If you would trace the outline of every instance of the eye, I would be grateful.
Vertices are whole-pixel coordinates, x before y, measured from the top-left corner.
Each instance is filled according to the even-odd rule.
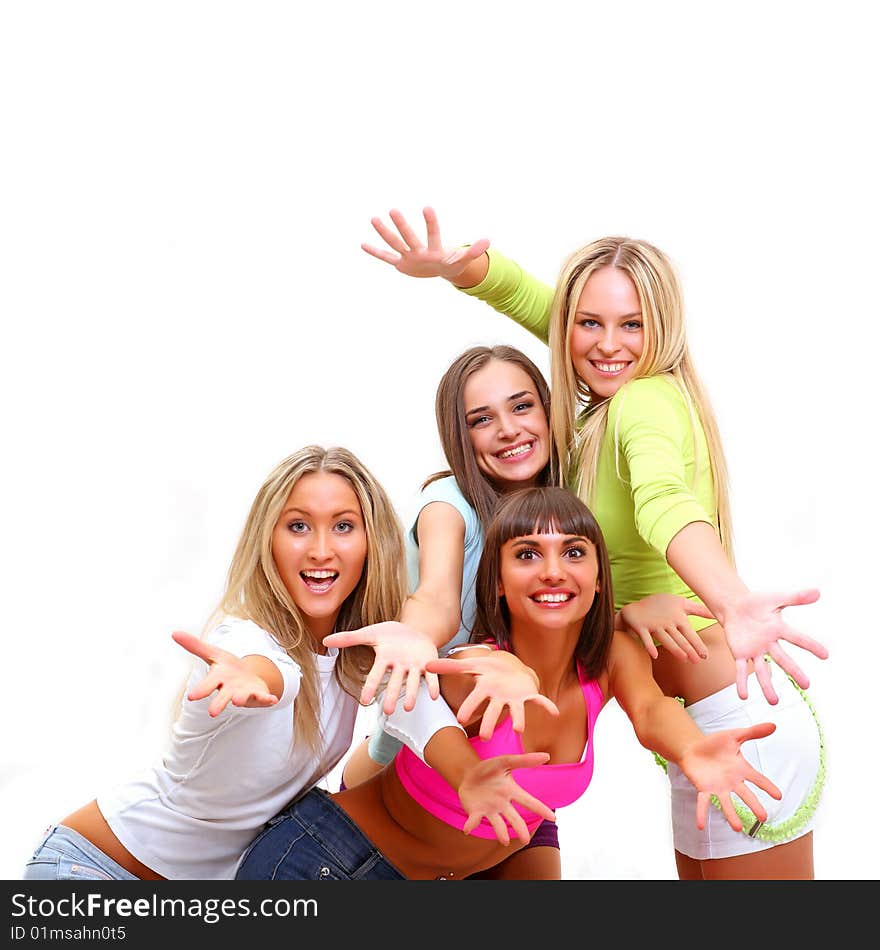
[[[623,325],[623,328],[630,331],[638,331],[642,329],[642,322],[637,320],[626,321]]]
[[[335,525],[334,531],[335,530],[340,533],[346,534],[354,531],[355,527],[354,523],[350,521],[341,521]]]
[[[467,421],[468,427],[471,428],[477,427],[486,424],[490,419],[490,417],[486,415],[480,415],[482,416],[473,417]]]
[[[517,550],[515,557],[519,560],[530,560],[537,559],[539,556],[538,552],[533,549],[527,548]]]
[[[534,402],[530,401],[524,401],[514,406],[514,412],[522,413],[528,411],[534,407]]]
[[[592,318],[584,318],[578,321],[578,323],[581,326],[588,329],[593,329],[599,326],[599,322]]]
[[[306,523],[300,520],[294,520],[288,523],[288,529],[294,533],[304,533],[309,529]]]
[[[565,550],[565,556],[572,560],[576,560],[585,557],[587,552],[583,547],[578,546],[574,546]]]

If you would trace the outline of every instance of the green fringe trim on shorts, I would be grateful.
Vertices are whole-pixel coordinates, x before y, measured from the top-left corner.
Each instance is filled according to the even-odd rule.
[[[794,681],[790,675],[786,674],[809,708],[817,727],[820,747],[820,758],[816,778],[810,791],[796,811],[787,819],[777,824],[759,823],[753,812],[736,797],[732,798],[735,812],[743,823],[743,833],[759,840],[776,844],[781,843],[794,837],[812,818],[817,808],[824,787],[826,775],[826,753],[823,730],[814,706],[804,690]],[[667,773],[667,760],[654,751],[655,762]],[[717,796],[711,795],[711,801],[720,810],[721,806]],[[675,698],[684,706],[684,700],[680,697]],[[757,828],[752,834],[751,829],[757,824]]]

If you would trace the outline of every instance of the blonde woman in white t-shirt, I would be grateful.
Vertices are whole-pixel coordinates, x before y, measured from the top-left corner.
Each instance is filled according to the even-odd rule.
[[[225,592],[203,639],[177,632],[174,640],[197,657],[166,752],[157,763],[78,809],[48,830],[25,869],[24,879],[232,879],[242,851],[271,817],[328,773],[350,747],[360,693],[375,654],[367,645],[330,650],[321,641],[332,632],[356,629],[398,616],[405,595],[404,550],[401,525],[385,491],[354,455],[340,447],[305,446],[271,471],[254,500],[229,570]]]

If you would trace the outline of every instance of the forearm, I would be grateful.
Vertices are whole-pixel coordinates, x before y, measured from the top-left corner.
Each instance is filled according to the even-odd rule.
[[[454,788],[458,789],[468,768],[480,761],[479,756],[467,738],[463,730],[452,728],[443,728],[433,735],[425,747],[423,758],[425,762],[448,782]]]
[[[447,644],[458,632],[461,622],[461,608],[460,599],[455,596],[444,596],[419,588],[406,598],[400,616],[401,622],[426,634],[432,641],[438,650]]]
[[[659,696],[630,718],[638,740],[642,746],[668,760],[679,764],[689,748],[702,737],[702,733],[680,703],[672,697]]]
[[[461,273],[450,279],[450,282],[459,289],[469,289],[477,286],[484,280],[488,272],[490,264],[488,254],[484,253],[474,260],[469,262],[465,268]]]
[[[666,549],[666,557],[669,564],[687,585],[706,605],[722,625],[734,604],[750,591],[737,573],[723,549],[719,538],[713,526],[705,522],[693,522],[683,527],[673,538]]]
[[[457,284],[459,289],[471,296],[475,296],[487,303],[495,310],[512,319],[546,343],[548,342],[550,313],[554,293],[553,288],[530,275],[517,264],[493,249],[476,260],[477,265],[485,259],[485,269],[481,280],[472,285]],[[481,271],[475,269],[470,280]]]

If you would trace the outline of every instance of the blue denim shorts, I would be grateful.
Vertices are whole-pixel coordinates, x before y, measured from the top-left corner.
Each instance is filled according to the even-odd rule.
[[[272,819],[244,853],[235,876],[239,880],[402,880],[406,879],[367,838],[346,812],[338,806],[328,792],[319,788],[314,788]]]
[[[62,825],[55,825],[47,830],[26,867],[22,879],[29,880],[139,880],[127,871],[79,833]]]

